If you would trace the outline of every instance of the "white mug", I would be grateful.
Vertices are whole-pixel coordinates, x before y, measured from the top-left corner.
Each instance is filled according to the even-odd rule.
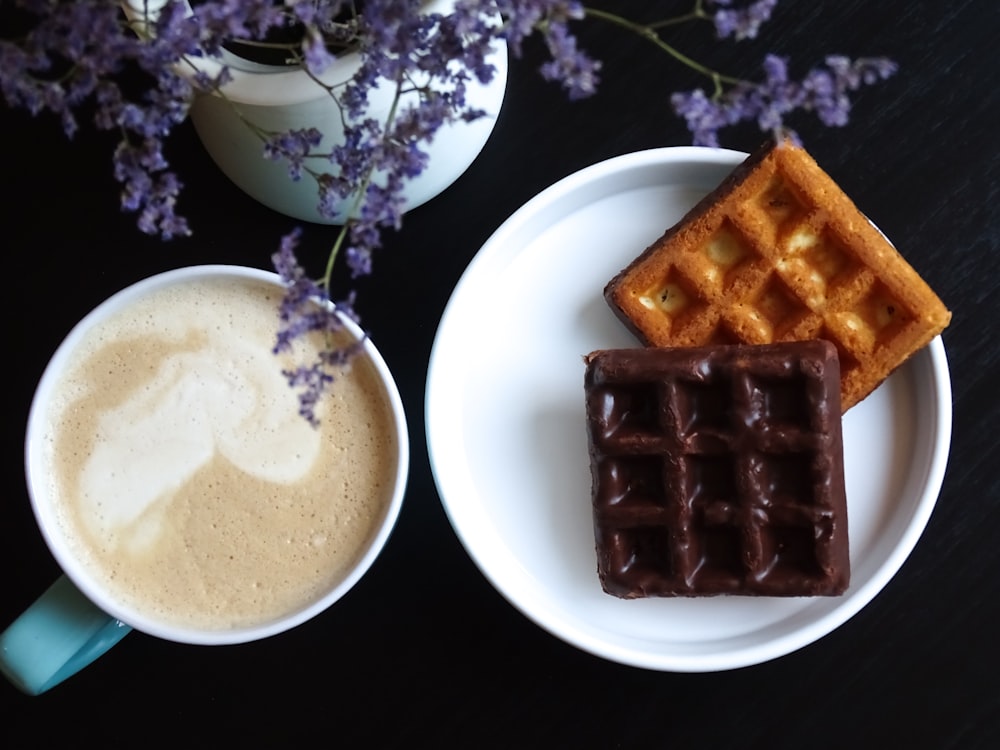
[[[25,448],[28,489],[38,526],[64,574],[0,636],[0,670],[28,695],[46,691],[97,658],[132,629],[177,642],[201,644],[243,643],[281,633],[323,612],[357,583],[383,548],[399,515],[408,474],[409,452],[405,414],[394,379],[376,348],[349,319],[342,319],[346,336],[363,344],[348,370],[330,387],[332,403],[317,429],[297,414],[297,395],[287,386],[272,350],[283,286],[277,274],[239,266],[196,266],[163,273],[132,285],[106,300],[74,327],[53,356],[38,385],[29,415]],[[155,345],[169,352],[141,371],[92,382],[79,364],[96,331],[126,320],[119,346],[125,366],[144,361]],[[332,568],[293,596],[285,585],[270,584],[260,570],[244,581],[236,563],[268,554],[265,570],[287,565],[286,579],[321,560]],[[84,389],[99,404],[78,435],[53,426],[76,408],[80,378],[88,384]],[[266,488],[268,501],[256,503],[249,491],[204,493],[204,486],[222,487],[211,474],[217,462],[226,478]],[[332,470],[316,480],[330,491],[307,493],[304,477],[333,465],[326,457],[331,450],[366,470]],[[155,565],[196,570],[204,585],[160,581]],[[129,584],[146,591],[135,599],[108,567],[128,553]],[[132,328],[142,305],[170,314]],[[346,533],[355,547],[347,557],[334,557],[336,535]],[[270,384],[264,405],[252,405],[247,394],[258,382]],[[312,507],[310,525],[300,525],[282,513]],[[174,306],[197,298],[199,307],[183,314]],[[209,324],[215,309],[229,315],[227,324]],[[82,445],[86,447],[84,462],[64,461]],[[355,408],[378,415],[354,420]],[[240,599],[247,590],[256,592],[253,605]],[[66,503],[64,496],[78,497],[82,510]],[[257,368],[244,375],[243,357]],[[337,419],[348,419],[347,429],[334,429]],[[258,329],[270,337],[251,343]],[[216,605],[233,599],[233,612]],[[256,612],[257,598],[272,609]],[[174,556],[158,561],[161,548]],[[206,560],[237,560],[231,565]]]

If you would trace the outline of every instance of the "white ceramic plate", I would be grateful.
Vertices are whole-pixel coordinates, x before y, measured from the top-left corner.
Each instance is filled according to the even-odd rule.
[[[589,464],[585,427],[582,356],[593,349],[637,345],[605,304],[603,285],[746,157],[740,152],[685,147],[652,150],[610,159],[563,179],[526,204],[498,229],[467,268],[445,310],[432,351],[426,397],[426,428],[432,469],[446,511],[467,552],[494,586],[514,605],[543,628],[581,649],[620,663],[668,671],[714,671],[750,665],[778,657],[813,642],[846,621],[872,599],[902,565],[926,525],[943,480],[951,433],[951,390],[945,350],[939,337],[844,417],[844,436],[852,573],[850,590],[838,598],[741,598],[619,600],[602,592],[596,573]]]

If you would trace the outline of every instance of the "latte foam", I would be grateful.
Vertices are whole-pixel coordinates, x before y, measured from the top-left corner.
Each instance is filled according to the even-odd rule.
[[[166,623],[209,630],[256,626],[308,606],[338,583],[362,554],[384,516],[393,490],[397,450],[390,405],[371,362],[359,356],[338,380],[318,411],[321,426],[314,428],[299,415],[296,394],[287,385],[280,369],[293,365],[272,355],[280,289],[264,282],[220,277],[186,281],[148,293],[90,331],[78,347],[50,402],[44,442],[45,490],[57,507],[63,530],[96,578],[104,579],[125,606]],[[312,353],[299,351],[294,362],[311,360]]]

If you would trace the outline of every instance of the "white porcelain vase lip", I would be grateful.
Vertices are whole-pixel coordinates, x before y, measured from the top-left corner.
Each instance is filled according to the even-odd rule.
[[[342,224],[346,219],[346,207],[332,216],[320,212],[317,185],[311,178],[290,179],[286,164],[264,158],[260,135],[252,133],[244,120],[248,120],[264,131],[274,133],[315,128],[324,136],[318,151],[329,151],[344,138],[343,112],[332,95],[303,69],[262,65],[228,54],[224,57],[192,57],[177,68],[180,75],[193,76],[197,70],[214,77],[228,64],[231,79],[221,88],[225,98],[215,93],[195,95],[189,114],[200,140],[219,168],[241,189],[260,203],[288,216],[318,224]],[[486,114],[471,122],[457,121],[443,125],[431,141],[421,145],[428,157],[424,171],[406,183],[402,195],[407,212],[437,196],[455,182],[476,159],[493,131],[506,91],[508,68],[508,46],[500,39],[495,40],[489,61],[495,69],[493,80],[485,85],[474,78],[466,83],[466,104]],[[361,54],[351,51],[336,59],[319,78],[324,85],[335,86],[348,82],[361,66]],[[120,0],[130,21],[139,25],[143,18],[155,16],[169,0]],[[369,92],[368,115],[378,119],[389,112],[393,96],[388,85],[377,85]],[[447,14],[456,6],[456,0],[425,0],[421,6],[428,12]],[[307,157],[305,163],[323,173],[333,168],[327,158]],[[411,92],[403,96],[410,102],[417,94]],[[503,22],[496,12],[496,24]]]
[[[299,67],[291,68],[262,64],[247,60],[225,51],[220,57],[206,56],[188,58],[178,72],[189,77],[198,71],[214,78],[228,65],[230,78],[223,88],[227,97],[234,102],[267,106],[280,106],[296,104],[304,100],[315,98],[324,92],[309,73]],[[348,83],[360,66],[361,58],[358,52],[350,51],[337,57],[328,68],[316,77],[324,86],[338,86]],[[130,20],[137,21],[146,16],[155,17],[170,0],[122,0],[123,7]],[[455,6],[455,0],[425,0],[422,4],[425,12],[445,14]],[[191,11],[189,0],[180,0]]]

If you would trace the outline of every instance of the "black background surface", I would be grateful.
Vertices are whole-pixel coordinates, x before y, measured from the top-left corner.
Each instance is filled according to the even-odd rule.
[[[764,50],[791,56],[798,75],[827,53],[892,56],[900,65],[899,75],[860,94],[848,128],[824,129],[808,118],[793,121],[813,155],[883,230],[955,313],[945,337],[955,396],[951,459],[938,505],[915,551],[880,595],[846,624],[807,648],[769,663],[718,674],[669,674],[621,666],[581,652],[543,631],[507,603],[475,568],[448,523],[433,483],[424,440],[423,399],[429,353],[439,318],[457,279],[483,242],[519,206],[558,179],[605,158],[645,148],[689,144],[688,132],[668,108],[668,94],[698,82],[665,57],[622,32],[593,24],[580,29],[581,44],[605,64],[599,96],[573,104],[535,73],[542,56],[535,44],[513,63],[500,120],[483,153],[452,188],[407,216],[402,232],[388,237],[372,277],[359,284],[359,311],[399,382],[410,421],[412,469],[402,516],[382,557],[348,597],[308,624],[263,642],[233,647],[186,647],[134,633],[97,663],[42,697],[28,698],[0,680],[0,746],[120,745],[150,736],[152,746],[293,746],[313,743],[349,747],[595,747],[831,748],[854,747],[986,748],[1000,746],[1000,649],[996,638],[1000,599],[1000,472],[997,467],[1000,283],[997,139],[1000,123],[995,46],[1000,6],[991,0],[854,2],[782,2],[757,42],[715,44],[709,31],[681,33],[676,40],[690,51],[723,69],[753,75]],[[193,238],[166,243],[143,236],[118,208],[109,137],[86,130],[68,144],[55,120],[0,109],[1,234],[9,284],[2,300],[7,333],[3,419],[5,495],[0,523],[0,627],[10,622],[59,574],[31,516],[23,479],[22,436],[32,392],[48,358],[76,320],[113,292],[152,273],[190,264],[217,262],[266,267],[280,237],[297,223],[255,204],[215,169],[187,123],[171,139],[168,154],[186,183],[180,209],[192,220]],[[336,230],[312,225],[305,230],[303,255],[318,270]],[[678,2],[604,3],[640,18],[664,15]],[[723,146],[751,150],[762,137],[750,129],[723,132]]]

